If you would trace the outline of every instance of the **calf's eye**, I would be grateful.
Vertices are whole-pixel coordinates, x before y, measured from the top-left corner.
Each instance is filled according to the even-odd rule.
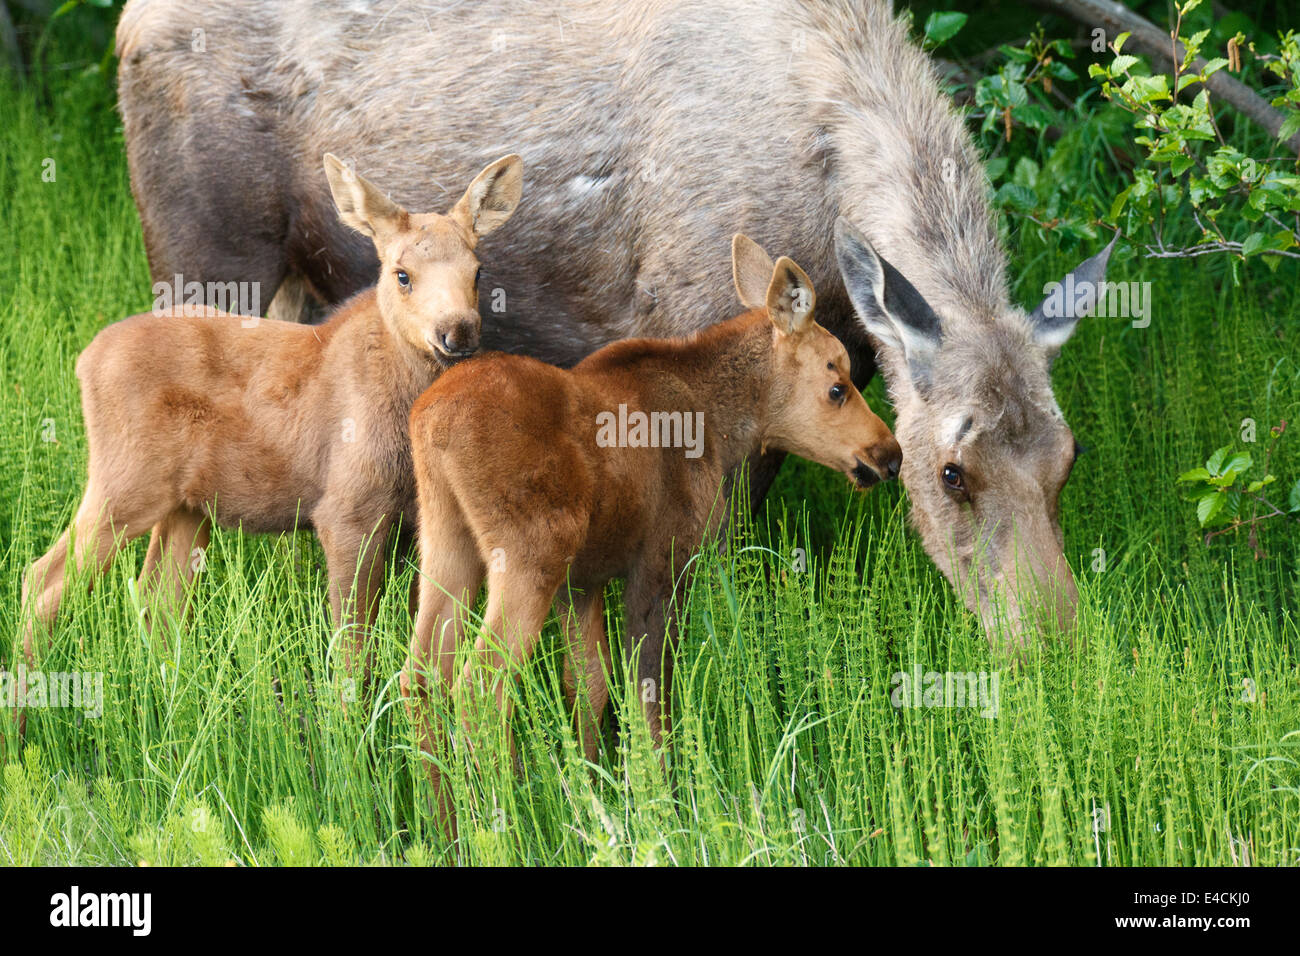
[[[832,402],[837,403],[842,403],[846,393],[844,386],[837,384],[832,386],[829,392],[829,397]]]
[[[408,288],[410,285],[410,278],[407,272],[403,270],[396,270],[396,276],[399,286],[403,288]]]

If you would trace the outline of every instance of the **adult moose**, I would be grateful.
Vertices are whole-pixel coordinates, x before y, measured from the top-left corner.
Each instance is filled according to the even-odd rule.
[[[859,386],[875,371],[875,347],[895,401],[914,520],[928,551],[992,632],[1000,608],[1019,638],[1043,610],[1068,621],[1077,599],[1055,512],[1074,446],[1049,387],[1048,364],[1073,327],[1012,306],[982,165],[969,136],[939,88],[930,63],[886,2],[847,0],[572,0],[551,4],[509,0],[469,4],[324,0],[130,0],[119,24],[120,97],[133,185],[155,280],[258,281],[274,312],[310,299],[331,304],[375,280],[374,250],[336,222],[314,162],[327,147],[350,159],[405,204],[423,208],[443,199],[430,183],[454,183],[470,173],[482,152],[516,150],[530,166],[532,202],[518,215],[510,243],[486,255],[483,344],[568,366],[616,338],[668,337],[703,327],[729,306],[727,239],[738,229],[803,263],[818,290],[820,321],[846,344]],[[839,252],[858,284],[852,301],[840,276],[832,226],[840,216],[852,227]],[[777,461],[768,457],[755,469],[754,488],[763,492]],[[1086,275],[1101,277],[1105,256],[1086,264]]]

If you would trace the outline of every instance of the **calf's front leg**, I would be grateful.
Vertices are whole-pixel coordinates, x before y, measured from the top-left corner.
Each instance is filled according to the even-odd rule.
[[[317,523],[318,534],[326,557],[332,617],[339,634],[344,671],[350,681],[359,681],[362,689],[367,686],[374,661],[374,648],[370,639],[372,627],[377,616],[384,581],[386,552],[392,523],[390,516],[381,514],[372,521],[345,521]],[[344,702],[352,695],[345,691]]]

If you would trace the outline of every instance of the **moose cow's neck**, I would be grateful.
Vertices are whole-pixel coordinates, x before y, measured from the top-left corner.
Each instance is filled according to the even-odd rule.
[[[893,15],[888,3],[873,3],[860,11],[868,29],[849,30],[838,21],[810,34],[815,47],[804,60],[809,124],[830,145],[828,223],[839,213],[856,225],[945,320],[992,321],[1005,312],[1009,303],[1004,256],[986,197],[988,186],[983,164],[961,119],[938,84],[930,58],[907,37],[907,26]],[[832,259],[829,228],[825,229],[827,257]],[[837,15],[829,10],[821,14],[831,21]]]

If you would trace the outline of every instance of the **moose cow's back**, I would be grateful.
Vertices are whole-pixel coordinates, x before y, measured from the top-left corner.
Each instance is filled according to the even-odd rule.
[[[375,280],[371,246],[338,224],[320,168],[320,154],[334,151],[366,176],[391,185],[392,198],[412,208],[432,208],[489,157],[516,150],[528,164],[531,179],[508,242],[486,252],[482,302],[486,345],[569,365],[607,342],[633,335],[669,336],[704,326],[735,310],[726,251],[731,233],[742,230],[804,261],[819,292],[819,319],[848,344],[859,382],[872,373],[871,352],[852,318],[831,250],[830,225],[839,209],[835,146],[818,114],[835,48],[851,34],[893,43],[901,36],[885,4],[808,4],[792,0],[647,0],[542,4],[513,0],[470,4],[252,0],[130,0],[119,25],[120,97],[133,187],[155,280],[260,282],[263,304],[286,280],[307,287],[315,300],[331,305]]]

